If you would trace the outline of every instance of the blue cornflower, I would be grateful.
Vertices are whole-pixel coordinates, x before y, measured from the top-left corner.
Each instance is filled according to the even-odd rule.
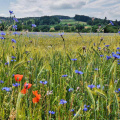
[[[36,25],[34,24],[32,24],[32,27],[36,27]]]
[[[16,29],[17,31],[17,25],[13,25],[13,29]]]
[[[98,87],[96,88],[100,89],[101,88],[100,84],[96,86]],[[104,85],[103,88],[104,90]]]
[[[73,109],[69,110],[72,112],[75,110]]]
[[[75,61],[78,59],[75,58],[70,60]]]
[[[87,107],[84,107],[83,111],[87,111],[88,110]]]
[[[111,20],[110,23],[111,25],[115,25],[114,24]]]
[[[12,39],[12,43],[16,43],[16,40],[14,39]]]
[[[26,55],[29,51],[25,51]]]
[[[73,88],[69,88],[68,91],[71,92],[74,90]]]
[[[11,56],[12,60],[13,59],[17,58],[15,56]]]
[[[98,47],[99,51],[101,48],[102,47]]]
[[[97,85],[97,87],[99,90],[101,86],[99,85],[101,84]]]
[[[17,60],[11,60],[11,62],[15,61]]]
[[[119,93],[119,91],[115,90],[116,93]]]
[[[2,35],[6,35],[3,31],[1,34]]]
[[[76,114],[77,113],[72,114],[75,116]]]
[[[84,108],[88,106],[86,105],[84,105]]]
[[[120,59],[120,56],[115,54],[112,56],[118,59]]]
[[[114,83],[117,83],[118,81],[119,80],[115,80]]]
[[[17,18],[13,18],[14,21],[17,22],[18,22],[18,19]]]
[[[45,84],[47,84],[47,81],[40,81],[40,83],[44,85]]]
[[[118,91],[120,91],[120,88],[118,88]]]
[[[105,55],[100,55],[100,57],[103,57]]]
[[[18,83],[13,84],[15,83],[11,84],[16,87],[20,86],[20,84]]]
[[[120,52],[118,51],[115,53],[120,55]]]
[[[5,65],[8,65],[9,63],[10,62],[6,62]]]
[[[120,31],[117,32],[120,34]]]
[[[62,77],[67,77],[69,75],[62,75]]]
[[[8,93],[11,89],[7,87],[3,87],[2,90],[6,90]]]
[[[19,33],[15,32],[12,34],[15,35]]]
[[[120,56],[113,53],[112,56],[116,58],[116,59],[120,59]]]
[[[55,114],[55,112],[53,111],[49,111],[49,114]]]
[[[87,86],[92,89],[93,88],[96,86],[92,84]]]
[[[5,38],[0,36],[0,39],[4,40],[3,39]]]
[[[14,14],[13,11],[9,10],[10,15],[13,14]]]
[[[109,45],[105,45],[105,47],[109,47]]]
[[[0,83],[4,83],[4,81],[0,80]]]
[[[111,59],[113,57],[109,56],[106,56],[107,60]]]
[[[118,49],[120,49],[120,47],[115,48]]]
[[[66,101],[62,99],[61,99],[59,104],[66,104],[68,102]]]
[[[96,71],[98,71],[98,68],[95,68]]]
[[[82,74],[84,73],[81,71],[75,70],[75,73]]]
[[[90,107],[90,105],[84,105],[84,108]]]
[[[112,55],[116,54],[114,53],[116,52],[112,52]]]
[[[29,59],[33,60],[33,58],[31,58]]]

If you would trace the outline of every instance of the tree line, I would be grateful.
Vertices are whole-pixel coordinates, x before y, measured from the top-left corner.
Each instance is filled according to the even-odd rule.
[[[75,17],[64,16],[60,15],[56,15],[52,16],[49,16],[35,17],[19,18],[17,24],[16,22],[17,27],[17,31],[28,30],[28,31],[41,32],[39,31],[45,32],[49,32],[47,31],[54,32],[58,31],[73,32],[98,32],[100,29],[100,27],[105,29],[99,32],[103,32],[108,33],[108,32],[115,33],[119,31],[120,23],[120,21],[111,21],[115,24],[113,25],[115,26],[109,25],[110,21],[109,19],[108,21],[106,16],[104,19],[96,18],[92,18],[88,16],[80,15],[75,15]],[[12,18],[6,17],[0,17],[0,30],[2,31],[8,29],[12,30],[12,26],[11,29],[9,26],[15,23],[12,20]],[[77,24],[68,24],[66,23],[64,24],[60,21],[63,19],[73,19],[78,22]],[[80,21],[88,23],[87,24],[87,26],[84,24],[79,24],[79,20]],[[33,29],[32,29],[31,25],[34,24],[37,26]],[[88,25],[90,27],[87,27]]]

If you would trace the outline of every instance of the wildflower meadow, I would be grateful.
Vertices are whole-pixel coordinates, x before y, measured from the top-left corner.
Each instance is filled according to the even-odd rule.
[[[118,33],[110,36],[103,36],[103,34],[97,35],[90,34],[86,34],[82,35],[77,33],[51,33],[31,34],[23,32],[16,32],[17,26],[15,23],[18,22],[17,18],[13,18],[14,24],[10,27],[13,27],[13,32],[8,31],[10,30],[0,32],[0,119],[3,120],[119,120],[120,118],[120,37]],[[31,24],[32,29],[37,26],[35,24]],[[10,17],[15,12],[10,11]],[[113,24],[110,22],[111,26]]]

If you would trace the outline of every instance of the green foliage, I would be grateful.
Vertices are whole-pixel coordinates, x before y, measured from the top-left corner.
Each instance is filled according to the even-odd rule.
[[[48,32],[50,30],[50,26],[46,25],[44,25],[40,27],[40,30],[43,32]]]
[[[77,21],[81,21],[86,22],[89,20],[90,20],[92,19],[88,16],[80,15],[75,15],[74,19]]]
[[[104,32],[106,33],[110,33],[108,32],[113,33],[117,33],[118,31],[118,27],[114,26],[108,26],[106,28],[105,26]]]
[[[84,25],[77,24],[76,27],[76,28],[78,31],[79,33],[83,28],[84,30]]]
[[[84,33],[85,32],[98,32],[99,26],[103,27],[100,29],[104,31],[99,31],[101,32],[105,31],[105,33],[113,33],[118,32],[120,25],[120,21],[114,20],[116,21],[111,21],[115,24],[113,25],[115,26],[109,25],[110,21],[109,19],[108,21],[106,16],[104,19],[96,18],[92,20],[92,18],[88,16],[80,15],[75,15],[75,17],[64,16],[58,15],[54,15],[56,16],[47,16],[37,17],[19,18],[18,21],[20,22],[16,23],[18,26],[17,32],[18,31],[27,30],[36,32],[43,31],[47,31],[51,30],[51,28],[53,28],[55,29],[51,31],[60,31],[62,30],[66,32],[75,32],[79,31]],[[11,20],[14,18],[8,18],[0,17],[0,29],[1,31],[9,29],[12,30],[12,26],[11,28],[9,27],[15,23]],[[41,31],[41,26],[45,26],[43,25],[47,25],[51,27],[50,28],[49,30],[47,26],[46,30],[42,30]],[[36,24],[37,27],[32,30],[31,26],[32,24]],[[88,27],[89,25],[89,29]],[[43,29],[43,27],[42,28]]]
[[[57,31],[61,29],[61,25],[58,25],[53,28]]]

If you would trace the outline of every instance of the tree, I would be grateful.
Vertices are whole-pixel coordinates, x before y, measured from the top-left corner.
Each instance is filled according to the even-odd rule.
[[[73,27],[75,26],[71,27],[71,31],[75,31],[75,27]]]
[[[56,31],[60,30],[61,26],[60,25],[56,25],[54,28]]]
[[[78,21],[88,22],[86,21],[90,20],[92,19],[88,16],[80,15],[75,15],[74,19]]]
[[[46,25],[42,25],[44,26],[41,26],[40,30],[43,32],[48,32],[50,30],[50,26]]]
[[[79,33],[83,28],[84,30],[84,26],[79,24],[78,25],[77,23],[76,28],[78,31]]]

